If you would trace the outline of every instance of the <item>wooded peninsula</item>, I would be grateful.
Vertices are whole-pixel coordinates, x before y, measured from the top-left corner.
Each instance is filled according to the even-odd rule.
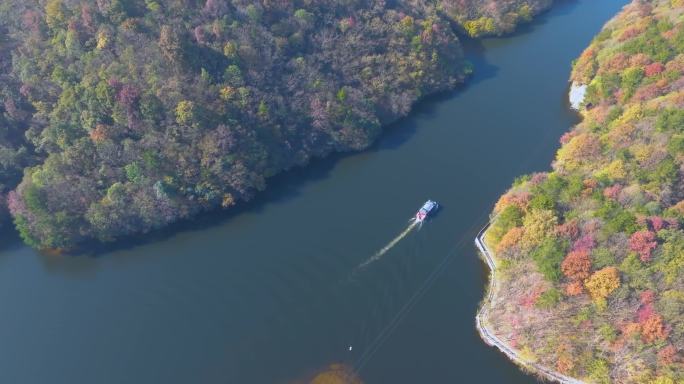
[[[264,189],[268,178],[282,171],[336,151],[352,151],[369,147],[383,126],[407,114],[417,99],[455,87],[472,69],[463,59],[457,33],[476,37],[505,33],[550,5],[551,0],[428,0],[387,2],[379,0],[314,1],[174,0],[161,2],[150,0],[10,0],[0,3],[0,198],[3,213],[8,212],[25,243],[41,249],[70,249],[89,240],[112,241],[123,236],[150,231],[208,210],[230,207]]]
[[[634,1],[605,26],[574,64],[571,79],[575,84],[588,86],[581,110],[583,121],[562,137],[552,171],[522,176],[495,205],[492,224],[485,239],[497,258],[499,286],[488,316],[495,333],[529,360],[590,383],[631,383],[672,384],[684,381],[681,351],[684,340],[684,32],[684,2],[678,0]]]

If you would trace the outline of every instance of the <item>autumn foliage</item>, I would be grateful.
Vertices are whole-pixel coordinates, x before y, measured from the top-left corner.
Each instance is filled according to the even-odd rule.
[[[644,68],[644,72],[645,76],[650,77],[657,75],[663,72],[665,68],[663,64],[659,62],[655,62],[648,65]]]
[[[23,240],[33,247],[71,249],[94,240],[105,242],[157,229],[210,210],[229,207],[251,198],[266,187],[268,177],[333,152],[362,150],[372,144],[384,125],[408,114],[419,98],[455,87],[473,70],[464,59],[457,33],[471,31],[475,35],[504,33],[551,5],[551,0],[507,0],[361,1],[123,0],[3,0],[0,9],[0,195],[14,190],[13,221]]]
[[[567,285],[565,291],[568,296],[576,296],[582,294],[584,291],[584,287],[582,282],[580,281],[573,281]]]
[[[562,262],[561,267],[564,275],[570,280],[577,281],[585,279],[590,276],[591,261],[589,257],[589,252],[583,249],[570,252]]]
[[[641,324],[642,332],[642,337],[645,343],[651,343],[656,341],[663,340],[667,337],[668,333],[663,322],[662,315],[654,314],[649,317]]]
[[[656,237],[654,233],[649,231],[638,231],[631,236],[629,240],[629,248],[633,251],[638,253],[642,261],[647,262],[651,260],[651,252],[657,247]]]
[[[558,357],[556,365],[556,369],[560,372],[564,374],[570,374],[573,369],[575,364],[574,363],[572,356],[566,353],[565,353],[563,354],[562,354]]]
[[[593,273],[589,279],[585,283],[585,285],[590,294],[594,298],[606,298],[616,289],[620,287],[620,280],[619,271],[614,267],[607,267]]]
[[[523,238],[524,230],[522,227],[513,227],[502,237],[498,244],[496,248],[497,252],[503,252],[517,245],[521,240]]]
[[[562,137],[552,172],[520,176],[501,200],[511,207],[517,195],[526,197],[517,212],[514,237],[503,236],[506,262],[500,297],[502,303],[520,303],[531,294],[532,281],[543,280],[546,285],[539,299],[545,306],[524,307],[502,304],[495,307],[501,331],[514,326],[505,319],[514,318],[517,334],[529,335],[527,340],[519,336],[517,347],[529,349],[543,365],[586,382],[638,384],[671,384],[684,382],[684,366],[679,355],[684,341],[684,230],[684,90],[684,0],[635,0],[600,32],[573,65],[571,77],[574,84],[586,86],[586,94],[580,109],[584,119]]]
[[[659,363],[663,365],[667,365],[679,362],[680,360],[679,352],[675,346],[670,344],[662,348],[658,353],[658,359]]]

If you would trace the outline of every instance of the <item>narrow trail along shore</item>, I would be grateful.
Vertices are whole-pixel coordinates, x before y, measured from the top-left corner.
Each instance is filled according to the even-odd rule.
[[[588,384],[583,381],[570,377],[564,375],[554,370],[523,358],[518,352],[494,334],[494,332],[488,327],[489,311],[490,306],[495,299],[495,295],[498,290],[498,285],[496,263],[483,239],[490,224],[489,223],[479,231],[475,239],[475,243],[490,270],[489,285],[486,297],[476,316],[476,327],[479,333],[486,344],[496,347],[515,363],[548,380],[564,384]]]

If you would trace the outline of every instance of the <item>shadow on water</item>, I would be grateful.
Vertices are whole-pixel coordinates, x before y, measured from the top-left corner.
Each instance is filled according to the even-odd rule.
[[[306,186],[328,178],[331,172],[339,161],[355,153],[337,153],[324,158],[313,159],[307,165],[295,167],[270,178],[266,190],[256,193],[254,198],[248,201],[241,202],[227,210],[218,209],[201,213],[191,218],[184,219],[160,229],[154,230],[145,234],[135,235],[110,243],[91,242],[82,247],[76,255],[87,255],[95,257],[100,257],[112,252],[127,250],[168,239],[184,232],[200,231],[220,225],[242,214],[263,212],[269,205],[285,203],[301,195],[302,191]]]
[[[3,227],[0,231],[0,253],[11,253],[20,249],[25,246],[18,233],[11,225],[11,223],[5,223],[6,227]]]
[[[478,40],[467,38],[460,38],[464,53],[464,58],[472,63],[474,67],[474,73],[462,83],[456,85],[454,89],[440,92],[426,96],[413,105],[408,116],[403,117],[384,127],[381,135],[365,152],[378,152],[397,149],[412,138],[415,134],[420,123],[419,119],[437,116],[437,109],[447,101],[457,99],[471,87],[483,81],[493,78],[497,75],[498,68],[487,61],[483,44]]]
[[[200,231],[220,225],[242,214],[263,212],[266,207],[273,204],[285,203],[300,196],[306,186],[328,178],[339,162],[364,153],[373,153],[398,149],[411,139],[417,132],[420,118],[428,118],[437,114],[436,108],[444,102],[457,98],[474,83],[496,76],[497,68],[487,63],[484,53],[484,48],[480,45],[474,54],[476,67],[475,74],[454,89],[427,96],[416,103],[408,116],[402,117],[384,127],[382,132],[370,147],[363,151],[353,152],[334,153],[322,158],[313,158],[308,164],[290,169],[270,178],[266,190],[257,193],[253,199],[226,210],[219,209],[198,214],[194,217],[176,222],[166,227],[143,234],[130,236],[111,243],[89,242],[69,255],[99,257],[113,252],[127,250],[168,239],[184,232]],[[479,44],[473,41],[470,46],[474,47]]]
[[[482,41],[478,39],[474,39],[466,36],[459,36],[464,52],[464,58],[472,64],[474,69],[474,75],[464,83],[462,90],[464,91],[482,82],[496,77],[496,76],[500,68],[488,62],[485,54],[486,50]]]
[[[322,158],[314,158],[306,165],[294,167],[270,178],[266,190],[257,193],[252,200],[240,203],[228,210],[215,210],[201,213],[192,218],[181,220],[166,227],[143,234],[130,236],[112,243],[89,242],[72,255],[86,255],[97,257],[116,251],[123,251],[170,238],[182,232],[200,231],[220,225],[242,214],[263,212],[268,205],[285,203],[300,196],[306,186],[327,179],[340,161],[366,153],[373,153],[398,149],[416,135],[418,124],[417,118],[429,117],[436,114],[435,108],[445,101],[456,98],[467,89],[468,79],[465,84],[459,84],[456,89],[427,96],[416,103],[409,114],[384,127],[382,132],[370,147],[363,151],[334,153]]]
[[[337,153],[321,159],[314,159],[307,165],[293,168],[269,179],[269,186],[266,190],[256,194],[255,198],[246,202],[242,202],[229,210],[216,210],[201,213],[191,218],[179,221],[163,228],[141,234],[129,236],[110,243],[104,243],[95,241],[87,242],[72,252],[63,253],[67,256],[89,256],[98,257],[112,252],[126,250],[167,239],[183,232],[199,231],[219,225],[239,215],[246,213],[258,213],[263,211],[267,205],[283,203],[299,196],[306,185],[325,179],[338,162],[346,157],[353,156],[355,153]],[[0,253],[9,253],[27,247],[9,220],[0,231]],[[46,256],[50,256],[61,252],[50,252],[36,251]]]
[[[572,13],[579,4],[573,0],[561,0],[556,2],[552,8],[535,17],[532,21],[518,26],[515,31],[502,37],[475,38],[459,33],[458,36],[464,51],[464,57],[473,64],[475,70],[474,75],[461,86],[461,90],[464,91],[482,82],[493,78],[497,75],[499,68],[488,61],[485,54],[486,50],[483,40],[494,40],[501,41],[507,39],[511,39],[531,34],[554,18]],[[548,14],[553,9],[553,15]]]

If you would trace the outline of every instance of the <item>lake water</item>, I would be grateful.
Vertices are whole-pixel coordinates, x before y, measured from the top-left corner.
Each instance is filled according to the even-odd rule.
[[[275,178],[268,191],[230,215],[211,215],[141,241],[130,241],[93,255],[69,256],[39,255],[7,233],[0,248],[0,382],[24,384],[125,383],[289,383],[302,381],[334,362],[356,369],[364,383],[532,383],[534,379],[524,374],[495,349],[485,346],[476,333],[473,320],[486,283],[487,270],[477,256],[473,240],[496,200],[518,174],[548,169],[561,134],[578,120],[566,105],[570,63],[627,0],[561,0],[553,9],[511,37],[465,43],[467,55],[477,71],[466,87],[421,103],[410,117],[388,128],[375,147],[362,153],[326,159]],[[381,258],[360,269],[360,265],[406,228],[408,219],[427,198],[438,200],[444,208],[420,230],[414,230]]]

